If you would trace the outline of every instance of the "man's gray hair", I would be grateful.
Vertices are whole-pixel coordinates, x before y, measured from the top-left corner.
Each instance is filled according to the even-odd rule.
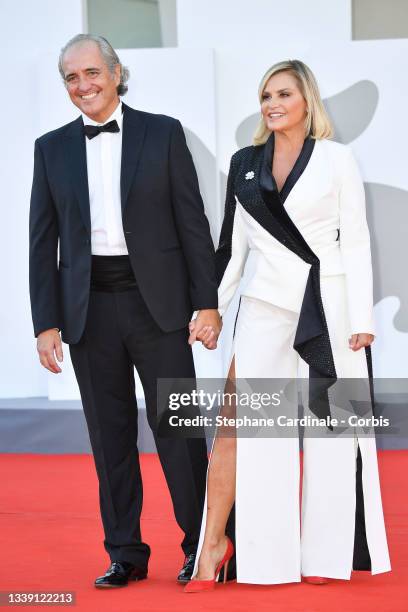
[[[66,52],[69,48],[79,43],[86,42],[95,42],[100,50],[102,57],[110,72],[114,74],[115,65],[120,65],[120,82],[116,89],[119,96],[123,96],[128,91],[128,87],[126,84],[130,75],[129,69],[122,65],[116,52],[107,40],[101,36],[89,34],[78,34],[68,41],[61,50],[59,57],[58,66],[59,72],[65,84],[65,76],[63,68],[63,59]]]

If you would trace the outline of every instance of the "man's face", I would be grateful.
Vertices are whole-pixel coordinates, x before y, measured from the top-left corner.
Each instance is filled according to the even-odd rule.
[[[100,123],[104,122],[114,111],[119,101],[117,90],[120,80],[120,65],[115,66],[115,74],[111,73],[103,59],[97,44],[92,41],[79,43],[69,48],[63,56],[63,70],[68,93],[74,105],[90,118]]]

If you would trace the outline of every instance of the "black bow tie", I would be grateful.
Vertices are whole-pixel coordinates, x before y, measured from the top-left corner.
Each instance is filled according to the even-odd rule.
[[[93,125],[84,125],[84,132],[87,137],[91,139],[98,135],[99,133],[104,132],[109,132],[113,133],[121,131],[116,120],[113,120],[101,126]]]

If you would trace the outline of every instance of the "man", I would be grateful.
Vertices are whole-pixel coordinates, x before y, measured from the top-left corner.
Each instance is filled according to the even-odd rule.
[[[205,440],[160,438],[157,434],[157,378],[195,378],[191,346],[197,337],[209,348],[214,348],[221,324],[218,312],[213,246],[194,167],[180,123],[169,117],[137,111],[121,103],[119,96],[126,93],[128,72],[109,43],[100,36],[77,35],[61,51],[59,68],[72,103],[82,111],[78,119],[39,138],[35,144],[34,172],[30,213],[30,292],[34,327],[41,364],[53,373],[62,372],[58,364],[63,358],[61,339],[68,343],[85,413],[99,481],[100,506],[105,535],[104,545],[112,563],[105,575],[96,579],[95,587],[116,587],[147,577],[150,548],[141,538],[142,483],[137,448],[137,411],[133,373],[136,366],[145,391],[147,415],[171,495],[176,519],[184,534],[182,545],[186,560],[177,580],[189,581],[193,568],[204,500],[207,459]],[[188,325],[193,310],[199,311],[189,337]]]

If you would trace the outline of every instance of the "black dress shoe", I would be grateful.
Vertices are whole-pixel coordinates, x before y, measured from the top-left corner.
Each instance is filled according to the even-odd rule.
[[[186,583],[190,581],[192,576],[193,571],[196,557],[195,553],[185,556],[184,564],[176,580],[181,583]]]
[[[95,580],[95,588],[115,588],[127,586],[129,580],[138,581],[147,578],[147,569],[141,569],[128,562],[112,562],[111,566],[104,575],[99,577]]]

